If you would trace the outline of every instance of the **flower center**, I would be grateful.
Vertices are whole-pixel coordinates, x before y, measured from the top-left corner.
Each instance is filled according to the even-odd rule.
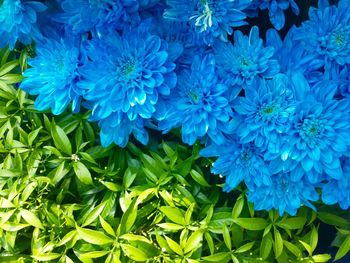
[[[300,127],[299,131],[300,135],[303,139],[305,141],[311,146],[315,146],[321,138],[323,136],[324,126],[323,122],[319,120],[313,119],[305,119],[301,126]]]
[[[120,62],[117,68],[117,72],[119,76],[126,80],[134,80],[138,78],[139,76],[140,71],[139,69],[139,65],[138,61],[134,58],[133,57],[129,57],[127,58],[123,58]]]
[[[252,59],[247,58],[249,57],[244,56],[240,56],[238,59],[238,60],[240,64],[243,68],[248,68],[253,64],[251,60]]]

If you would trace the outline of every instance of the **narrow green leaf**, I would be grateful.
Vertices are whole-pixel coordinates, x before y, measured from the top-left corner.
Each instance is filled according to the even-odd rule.
[[[173,230],[175,231],[180,230],[184,228],[184,226],[172,223],[161,223],[159,224],[158,225],[158,226],[164,229],[172,231]]]
[[[207,182],[203,176],[203,175],[196,171],[197,170],[192,169],[190,172],[190,174],[195,181],[202,186],[206,187],[210,187],[210,186]]]
[[[83,222],[82,227],[88,226],[89,225],[95,221],[97,219],[104,209],[106,205],[106,203],[104,202],[94,208],[89,214],[86,218],[84,224]]]
[[[185,218],[184,220],[185,214],[185,212],[179,208],[167,206],[163,206],[158,209],[168,218],[168,219],[177,224],[182,225],[186,225]]]
[[[8,222],[0,224],[0,228],[6,231],[15,232],[27,227],[31,225],[29,224],[23,224],[17,223]]]
[[[208,256],[202,258],[203,260],[213,262],[227,262],[230,258],[231,253],[229,252],[221,252]]]
[[[61,254],[55,253],[52,253],[48,254],[44,254],[32,255],[32,258],[36,259],[34,260],[43,261],[50,261],[58,258],[61,257]]]
[[[277,229],[274,229],[274,246],[275,258],[277,259],[281,254],[283,250],[283,241],[282,237],[280,233]]]
[[[103,217],[99,216],[99,218],[101,225],[106,232],[112,236],[115,236],[115,233],[111,225],[106,221],[105,221]]]
[[[250,250],[254,247],[255,241],[253,241],[248,243],[247,243],[235,250],[236,253],[242,253],[246,252]]]
[[[179,255],[183,255],[183,251],[180,245],[173,240],[166,236],[165,237],[166,240],[168,245],[172,251]]]
[[[266,220],[262,218],[237,218],[232,221],[237,224],[243,228],[249,230],[256,231],[263,230],[266,226],[267,228],[268,224]]]
[[[203,237],[203,230],[199,229],[195,231],[194,231],[188,239],[186,243],[186,245],[184,249],[184,253],[187,253],[198,248],[200,245],[202,241]]]
[[[104,245],[109,244],[114,242],[114,240],[101,232],[84,228],[78,227],[77,225],[77,232],[79,237],[85,241],[92,244],[100,245]]]
[[[345,256],[350,250],[350,236],[347,236],[346,238],[340,246],[335,257],[335,260],[338,260]]]
[[[99,258],[104,256],[108,254],[110,252],[108,251],[93,251],[89,252],[81,254],[82,257],[87,258]]]
[[[327,224],[338,226],[341,226],[339,227],[350,225],[350,222],[345,219],[334,214],[329,213],[325,212],[318,212],[317,215],[319,219],[323,222]]]
[[[129,232],[130,230],[133,226],[135,222],[137,215],[137,202],[136,204],[137,198],[134,198],[128,208],[123,215],[121,219],[120,226],[120,230],[119,234],[123,234]]]
[[[229,251],[230,249],[231,251],[232,247],[231,238],[230,233],[228,229],[226,224],[224,224],[223,227],[223,236],[225,244]]]
[[[303,228],[303,227],[306,222],[306,218],[302,217],[295,217],[291,218],[287,218],[287,219],[282,221],[276,224],[280,227],[286,229],[292,230],[296,229],[300,229]]]
[[[264,260],[268,258],[271,252],[273,244],[272,237],[271,233],[269,233],[263,237],[262,240],[260,247],[260,255]]]
[[[93,185],[93,183],[92,178],[90,172],[84,164],[80,162],[74,162],[73,164],[73,168],[75,172],[75,173],[80,181],[85,184],[89,185]]]
[[[293,254],[297,257],[295,258],[299,258],[302,254],[301,250],[298,247],[292,243],[285,240],[283,240],[283,243],[286,248]]]
[[[24,209],[23,208],[20,212],[22,218],[29,224],[35,227],[42,229],[44,229],[44,228],[41,222],[37,216],[32,212],[28,210]]]
[[[315,255],[311,258],[315,261],[314,262],[318,263],[327,262],[332,258],[331,255],[327,254],[318,254],[320,255]]]
[[[236,219],[237,218],[239,217],[242,211],[244,204],[244,194],[241,194],[237,199],[237,200],[233,208],[232,213],[232,218]]]
[[[54,142],[55,146],[59,149],[65,153],[70,156],[72,155],[72,148],[69,139],[66,134],[62,128],[58,126],[53,123],[51,126],[51,132]]]
[[[149,259],[146,253],[140,249],[130,245],[126,244],[121,244],[121,247],[124,253],[131,259],[138,262],[142,261],[146,261]]]

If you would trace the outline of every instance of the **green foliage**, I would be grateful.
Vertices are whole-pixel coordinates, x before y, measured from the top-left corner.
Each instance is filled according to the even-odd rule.
[[[277,212],[254,212],[252,205],[247,202],[244,191],[237,190],[229,195],[223,194],[221,180],[209,174],[210,162],[199,158],[199,144],[191,148],[172,142],[157,142],[145,149],[130,142],[126,150],[116,147],[102,148],[97,140],[96,127],[87,121],[88,114],[72,114],[68,112],[59,117],[36,112],[28,95],[13,86],[22,79],[20,73],[25,67],[25,51],[16,59],[14,54],[1,50],[0,77],[0,262],[81,262],[85,263],[100,262],[247,262],[327,262],[331,257],[326,254],[314,254],[318,241],[318,216],[320,220],[337,227],[339,231],[335,244],[340,247],[336,259],[343,257],[350,249],[349,221],[339,216],[322,212],[318,214],[304,207],[296,217],[279,216]]]

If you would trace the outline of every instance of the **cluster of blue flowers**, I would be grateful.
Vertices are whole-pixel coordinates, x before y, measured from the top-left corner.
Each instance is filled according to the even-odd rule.
[[[98,121],[102,146],[114,143],[122,147],[126,145],[131,135],[143,144],[148,142],[147,129],[156,129],[166,133],[175,128],[181,129],[182,140],[191,146],[198,140],[205,145],[201,155],[216,158],[211,171],[226,178],[225,191],[230,191],[243,181],[248,189],[248,199],[255,204],[256,209],[278,209],[280,213],[295,214],[301,205],[313,207],[312,203],[321,197],[325,204],[338,204],[344,209],[350,207],[350,0],[340,0],[337,5],[330,5],[327,0],[319,0],[318,7],[310,7],[308,20],[299,27],[293,26],[282,40],[278,30],[285,25],[284,11],[289,8],[297,15],[300,11],[294,0],[65,0],[59,1],[5,0],[0,3],[0,17],[1,45],[14,48],[17,41],[28,44],[35,40],[36,56],[28,61],[30,68],[23,73],[25,78],[20,87],[36,97],[35,106],[38,110],[50,110],[55,114],[61,114],[69,104],[76,113],[82,107],[91,110],[90,121]],[[247,24],[247,18],[259,15],[260,10],[267,10],[273,26],[262,39],[256,26],[251,27],[249,35],[244,35],[237,27]]]

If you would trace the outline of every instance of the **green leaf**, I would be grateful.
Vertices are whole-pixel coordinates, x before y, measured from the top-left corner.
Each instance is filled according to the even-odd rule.
[[[114,242],[114,240],[101,232],[84,228],[78,227],[77,225],[76,229],[77,229],[78,236],[85,241],[89,243],[99,245],[103,245],[110,244]]]
[[[293,254],[297,257],[295,258],[299,258],[302,254],[301,250],[298,247],[292,243],[285,240],[283,240],[283,243],[286,248]]]
[[[185,217],[185,212],[179,208],[167,206],[163,206],[158,209],[168,218],[168,219],[177,224],[185,226],[186,224],[184,217]]]
[[[269,233],[263,237],[262,240],[260,247],[260,255],[264,260],[268,258],[272,249],[273,243],[271,233]]]
[[[20,212],[22,218],[29,224],[35,227],[42,229],[44,229],[44,228],[41,222],[37,216],[32,212],[28,210],[24,209],[23,208]]]
[[[183,251],[180,245],[173,240],[166,236],[165,237],[166,240],[168,245],[172,251],[179,255],[183,255]]]
[[[6,231],[15,232],[27,227],[31,225],[29,224],[24,224],[9,222],[4,223],[0,224],[0,228]]]
[[[90,172],[84,164],[80,162],[74,162],[73,164],[73,168],[79,180],[83,183],[87,185],[93,185],[92,177],[91,176]]]
[[[32,259],[33,258],[39,261],[50,261],[58,258],[61,257],[61,254],[55,253],[51,253],[49,254],[45,254],[39,255],[41,254],[36,255],[32,255]]]
[[[83,222],[82,227],[88,226],[89,225],[95,221],[97,219],[104,209],[106,205],[106,203],[104,202],[94,208],[89,214],[86,218],[84,224]]]
[[[57,246],[61,246],[64,245],[76,237],[77,233],[77,231],[75,230],[73,230],[69,232],[57,243]]]
[[[221,252],[208,256],[201,258],[204,260],[212,262],[227,262],[230,258],[231,253],[229,252]]]
[[[226,224],[224,224],[223,227],[223,236],[225,244],[229,251],[230,249],[231,251],[232,247],[231,238],[230,233],[228,229]]]
[[[307,251],[309,255],[310,256],[311,256],[313,251],[310,245],[305,242],[301,240],[299,240],[299,241]]]
[[[344,226],[346,226],[350,224],[347,220],[343,218],[333,214],[325,212],[318,212],[317,215],[319,219],[323,222],[327,224],[343,227]]]
[[[289,218],[285,220],[280,221],[282,222],[277,223],[278,226],[282,228],[292,230],[296,229],[300,229],[303,228],[303,227],[306,222],[306,218],[302,217],[292,217],[294,218]]]
[[[205,240],[206,240],[211,254],[213,254],[215,249],[214,242],[212,237],[209,232],[205,232],[204,234]]]
[[[15,84],[19,83],[23,80],[23,76],[19,74],[8,74],[1,76],[0,79],[1,80],[7,84]]]
[[[262,218],[237,218],[232,221],[237,224],[243,228],[248,230],[257,231],[263,230],[264,228],[268,226],[268,224],[266,220]]]
[[[138,262],[143,261],[145,261],[149,259],[146,253],[140,249],[130,245],[126,244],[121,244],[121,247],[124,253],[131,259]]]
[[[137,215],[137,202],[136,204],[137,199],[135,197],[123,215],[121,219],[120,226],[120,230],[119,234],[123,234],[129,232],[130,230],[133,226],[135,222]]]
[[[313,252],[316,249],[318,241],[318,233],[315,227],[312,227],[312,229],[310,237],[310,245]]]
[[[236,253],[243,253],[248,251],[252,249],[255,243],[255,241],[253,241],[248,243],[247,243],[235,250]]]
[[[282,237],[280,233],[277,229],[274,229],[274,246],[275,258],[277,259],[281,254],[283,250],[283,241]]]
[[[69,139],[66,134],[62,128],[58,126],[53,123],[51,126],[51,132],[54,142],[55,146],[59,149],[65,153],[70,156],[72,155],[72,148]]]
[[[210,187],[210,186],[207,182],[203,176],[203,175],[196,171],[197,170],[192,169],[190,172],[190,174],[195,181],[202,186],[206,187]]]
[[[11,61],[5,64],[0,67],[0,76],[2,76],[6,74],[16,67],[17,66],[19,65],[19,61],[18,60],[15,60]]]
[[[115,236],[115,233],[111,225],[106,221],[105,221],[103,217],[99,216],[99,219],[102,227],[106,232],[112,236]]]
[[[186,245],[184,249],[184,252],[187,253],[198,248],[200,245],[202,241],[203,237],[203,230],[199,229],[195,231],[194,231],[188,239],[186,243]]]
[[[87,258],[99,258],[104,256],[108,254],[111,251],[92,251],[90,252],[89,252],[81,254],[82,257]]]
[[[346,237],[346,238],[340,246],[335,257],[335,260],[338,260],[345,256],[350,250],[350,235]]]
[[[241,194],[237,199],[237,200],[233,208],[232,213],[232,218],[236,219],[237,218],[239,217],[242,211],[244,204],[244,194]]]
[[[158,225],[158,226],[164,229],[172,231],[173,230],[175,231],[180,230],[184,228],[184,226],[172,223],[161,223],[159,224]]]
[[[315,261],[313,262],[318,262],[316,263],[321,262],[319,263],[323,262],[327,262],[332,258],[331,255],[327,254],[318,254],[320,255],[315,255],[311,258]]]

